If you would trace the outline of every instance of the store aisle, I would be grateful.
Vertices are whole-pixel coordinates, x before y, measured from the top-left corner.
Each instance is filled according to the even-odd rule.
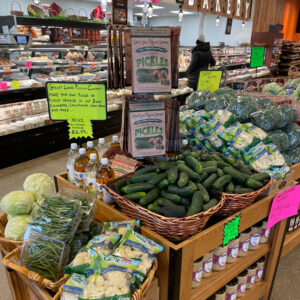
[[[65,161],[68,150],[67,149],[36,159],[14,166],[0,170],[0,199],[7,193],[13,190],[21,189],[26,176],[36,172],[43,172],[51,176],[65,171]],[[271,300],[295,300],[299,299],[299,280],[295,280],[300,278],[300,245],[282,259],[279,266]],[[0,267],[0,289],[1,293],[0,300],[10,300],[12,299],[6,277],[4,271],[2,264]],[[111,140],[110,136],[107,140]]]

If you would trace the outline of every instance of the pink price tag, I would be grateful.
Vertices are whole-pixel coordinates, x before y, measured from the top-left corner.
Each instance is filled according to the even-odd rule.
[[[25,64],[25,68],[30,69],[32,66],[32,61],[27,61]]]
[[[0,83],[0,90],[4,90],[4,91],[8,90],[8,87],[7,82],[3,81],[1,82]]]
[[[274,197],[269,215],[267,226],[267,230],[274,226],[277,223],[289,217],[297,214],[298,212],[300,201],[300,185],[296,185],[289,188],[278,194]]]

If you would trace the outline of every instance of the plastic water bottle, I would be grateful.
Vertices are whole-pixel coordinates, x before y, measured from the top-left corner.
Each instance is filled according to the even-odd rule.
[[[71,149],[68,154],[67,156],[66,163],[66,167],[68,174],[68,181],[71,181],[69,182],[74,183],[75,182],[74,177],[74,164],[76,159],[79,155],[77,148],[77,144],[76,143],[72,143],[71,145]]]
[[[103,138],[99,138],[97,147],[96,148],[96,149],[98,153],[100,161],[103,155],[107,150],[107,145],[105,143],[105,139]]]
[[[95,148],[94,149],[93,141],[88,141],[87,144],[86,155],[89,159],[90,155],[90,154],[95,153],[97,157],[98,162],[99,160],[99,156]]]
[[[91,153],[93,154],[90,154],[90,160],[86,167],[85,172],[85,190],[89,193],[94,195],[97,187],[96,182],[96,178],[97,172],[100,167],[100,164],[97,159],[97,155],[95,153]]]
[[[83,189],[84,189],[85,185],[85,170],[88,163],[89,163],[89,159],[86,155],[86,149],[84,148],[80,148],[79,151],[79,156],[76,158],[74,166],[74,175],[75,185]]]

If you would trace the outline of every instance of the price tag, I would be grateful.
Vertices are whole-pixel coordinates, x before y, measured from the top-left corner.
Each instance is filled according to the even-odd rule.
[[[3,67],[3,71],[6,72],[10,72],[11,71],[10,67]]]
[[[233,240],[237,238],[239,233],[239,225],[241,216],[239,215],[237,216],[226,224],[224,226],[224,231],[223,246],[227,245],[229,241]]]
[[[17,89],[19,88],[19,82],[17,81],[12,81],[12,88]]]
[[[265,47],[252,47],[251,51],[250,68],[254,68],[261,67],[264,65]]]
[[[222,76],[222,71],[200,71],[199,77],[197,90],[208,90],[211,92],[213,92],[219,89],[220,84]]]
[[[30,69],[32,66],[32,61],[27,61],[25,64],[25,68]]]
[[[33,83],[33,87],[39,87],[39,84],[37,83]]]
[[[3,81],[1,82],[0,83],[0,90],[1,90],[5,91],[9,89],[8,88],[7,82]]]
[[[93,63],[92,62],[91,67],[95,67],[95,63]]]
[[[47,65],[49,66],[53,65],[53,62],[48,62]]]

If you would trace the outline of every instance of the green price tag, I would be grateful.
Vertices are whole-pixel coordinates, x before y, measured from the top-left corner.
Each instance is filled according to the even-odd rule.
[[[223,246],[227,245],[229,241],[236,239],[238,237],[239,231],[240,216],[241,215],[237,216],[226,224],[224,226],[224,231]]]
[[[91,122],[93,120],[106,120],[107,116],[106,89],[105,84],[91,83],[49,82],[46,84],[47,92],[47,97],[49,109],[49,115],[51,120],[67,120],[69,125],[69,138],[89,137],[93,138]]]
[[[265,66],[264,65],[265,47],[252,47],[251,54],[250,64],[250,68],[253,68]]]
[[[222,71],[200,71],[198,83],[197,90],[208,90],[212,92],[216,91],[219,88],[222,76]]]

